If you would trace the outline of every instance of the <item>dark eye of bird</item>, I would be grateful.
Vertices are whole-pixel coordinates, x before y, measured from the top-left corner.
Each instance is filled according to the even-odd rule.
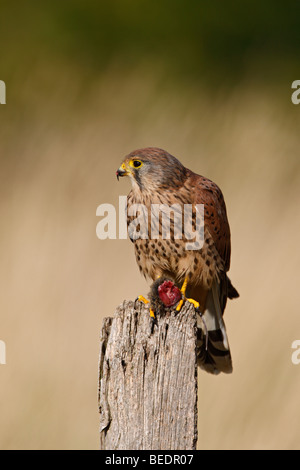
[[[136,160],[134,162],[133,160],[133,165],[136,169],[137,168],[141,166],[141,162]]]

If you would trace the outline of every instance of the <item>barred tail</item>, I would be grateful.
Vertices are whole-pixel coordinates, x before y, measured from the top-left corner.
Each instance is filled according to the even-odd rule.
[[[197,344],[198,352],[198,363],[201,368],[210,373],[214,374],[218,374],[221,372],[228,373],[232,373],[232,362],[225,325],[223,319],[220,303],[220,286],[215,280],[212,287],[208,294],[206,304],[206,308],[201,318],[199,315],[198,322],[198,340]]]

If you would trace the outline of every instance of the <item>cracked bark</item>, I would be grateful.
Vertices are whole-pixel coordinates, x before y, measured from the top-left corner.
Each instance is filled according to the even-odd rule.
[[[117,309],[114,317],[104,319],[101,335],[99,368],[100,448],[112,450],[196,450],[197,432],[197,369],[196,346],[197,332],[195,311],[192,305],[186,302],[179,313],[172,310],[169,316],[157,317],[154,324],[149,315],[149,309],[140,302],[125,301]]]

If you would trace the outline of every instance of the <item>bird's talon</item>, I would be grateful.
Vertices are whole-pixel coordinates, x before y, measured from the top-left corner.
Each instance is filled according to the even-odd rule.
[[[150,301],[143,296],[141,295],[139,295],[136,299],[136,301],[139,301],[145,304],[146,305],[150,303]],[[156,318],[155,315],[155,314],[152,308],[149,309],[150,313],[150,317],[154,319]]]
[[[154,319],[156,318],[155,315],[154,311],[150,308],[150,317]]]
[[[200,304],[196,300],[189,298],[184,297],[184,298],[180,300],[176,308],[176,310],[178,313],[181,309],[184,302],[187,301],[191,303],[194,307],[196,311],[200,313]]]
[[[144,297],[145,296],[139,295],[136,300],[143,302],[144,304],[148,304],[149,302],[149,300]]]
[[[179,312],[181,309],[184,302],[184,299],[181,299],[176,307],[176,311]]]
[[[198,310],[200,305],[199,302],[198,302],[193,299],[189,298],[185,299],[192,304],[194,306],[195,310]]]

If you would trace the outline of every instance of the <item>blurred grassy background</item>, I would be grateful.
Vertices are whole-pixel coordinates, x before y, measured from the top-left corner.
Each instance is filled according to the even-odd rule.
[[[54,2],[2,2],[0,19],[1,79],[7,83],[7,105],[0,107],[0,155],[1,259],[0,338],[7,344],[7,365],[0,367],[0,448],[5,449],[98,449],[97,376],[99,334],[103,317],[112,314],[116,305],[149,289],[136,268],[131,242],[124,240],[99,241],[96,237],[96,208],[101,202],[118,204],[118,194],[128,194],[129,182],[115,180],[115,171],[124,155],[137,147],[160,146],[178,157],[187,167],[216,181],[224,191],[232,232],[232,267],[230,275],[242,297],[227,306],[226,321],[234,363],[234,375],[214,377],[201,373],[199,377],[199,448],[209,449],[300,448],[299,402],[300,368],[291,363],[291,342],[300,336],[297,289],[299,285],[299,140],[300,108],[291,103],[291,82],[300,77],[299,62],[300,33],[299,4],[289,1],[275,7],[271,1],[217,4],[193,0],[187,4],[176,0],[161,2],[114,0],[110,2]]]

